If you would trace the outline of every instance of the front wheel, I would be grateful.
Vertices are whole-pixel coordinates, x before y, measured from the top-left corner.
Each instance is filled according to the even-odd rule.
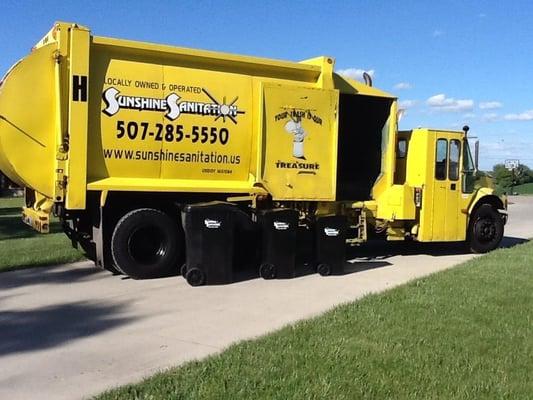
[[[468,236],[468,242],[471,250],[476,253],[485,253],[497,248],[503,238],[504,222],[502,217],[494,207],[488,204],[483,204],[472,214],[469,225]]]
[[[146,279],[167,276],[178,272],[178,266],[183,250],[183,240],[178,222],[160,210],[148,208],[142,208],[128,212],[118,222],[114,230],[111,241],[111,251],[116,266],[127,275],[135,279]]]

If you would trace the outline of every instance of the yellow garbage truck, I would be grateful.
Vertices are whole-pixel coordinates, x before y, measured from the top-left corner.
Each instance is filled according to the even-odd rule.
[[[478,178],[466,131],[422,129],[398,131],[398,103],[395,97],[372,86],[371,82],[361,83],[336,74],[332,57],[318,57],[297,63],[94,36],[89,29],[78,24],[58,22],[33,48],[30,53],[7,71],[0,84],[0,170],[25,190],[24,222],[41,232],[48,233],[51,213],[60,218],[67,236],[99,266],[137,278],[155,277],[178,271],[185,252],[181,212],[186,205],[216,201],[234,204],[253,219],[257,211],[284,208],[298,211],[300,224],[310,224],[324,214],[345,216],[350,225],[347,244],[358,245],[377,233],[388,240],[430,242],[467,242],[474,252],[487,252],[499,246],[506,220],[507,200],[494,194],[490,180]]]

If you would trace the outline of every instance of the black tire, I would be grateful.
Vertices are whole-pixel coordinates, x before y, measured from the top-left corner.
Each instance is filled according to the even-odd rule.
[[[259,271],[259,275],[264,279],[274,279],[276,276],[276,269],[274,265],[269,263],[264,263],[260,265]]]
[[[165,213],[159,210],[148,208],[141,208],[129,212],[122,217],[115,226],[111,241],[111,252],[116,268],[134,279],[149,279],[177,274],[179,262],[183,252],[183,240],[179,224]]]
[[[493,206],[488,204],[484,204],[475,210],[470,219],[467,238],[468,243],[471,250],[476,253],[486,253],[498,247],[503,237],[504,225],[503,218]]]
[[[106,263],[103,268],[114,275],[123,275],[126,274],[112,263]]]
[[[186,276],[187,270],[187,264],[185,263],[181,266],[180,270],[180,274],[184,277]]]
[[[317,272],[322,276],[329,276],[331,273],[331,267],[327,264],[322,263],[317,266]]]
[[[186,279],[188,283],[192,286],[200,286],[204,284],[205,282],[205,275],[203,271],[198,268],[192,268],[187,271],[186,275]]]

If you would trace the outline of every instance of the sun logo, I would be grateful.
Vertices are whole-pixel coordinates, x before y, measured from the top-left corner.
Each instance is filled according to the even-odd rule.
[[[215,113],[216,114],[215,121],[222,117],[224,123],[226,122],[226,118],[230,119],[234,124],[237,124],[236,118],[237,114],[244,114],[245,112],[241,110],[238,110],[236,103],[239,97],[235,97],[228,105],[226,101],[226,96],[223,97],[223,101],[221,103],[216,100],[204,87],[202,90],[210,99],[217,107]]]

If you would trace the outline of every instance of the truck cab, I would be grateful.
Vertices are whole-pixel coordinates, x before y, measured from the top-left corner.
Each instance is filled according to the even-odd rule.
[[[477,169],[472,156],[467,135],[468,127],[463,131],[451,131],[424,129],[398,132],[394,152],[393,185],[382,193],[377,193],[377,219],[388,220],[388,240],[403,240],[408,237],[421,242],[451,242],[468,241],[473,251],[480,252],[489,251],[498,245],[503,235],[503,226],[506,221],[506,199],[495,195],[489,179],[482,183],[488,186],[483,187],[477,177]]]

